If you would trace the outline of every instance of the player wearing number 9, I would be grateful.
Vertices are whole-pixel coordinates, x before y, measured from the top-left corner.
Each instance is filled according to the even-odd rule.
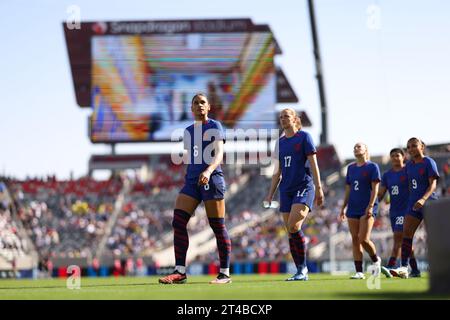
[[[380,171],[377,164],[369,160],[368,146],[363,143],[357,143],[354,147],[354,155],[357,161],[349,165],[347,170],[344,202],[341,211],[340,218],[343,222],[347,217],[350,232],[352,237],[352,242],[353,254],[356,272],[350,279],[365,279],[362,266],[363,254],[363,248],[369,255],[373,263],[373,267],[377,272],[381,272],[381,260],[376,253],[376,248],[374,244],[370,239],[371,232],[378,209],[378,201],[377,197],[380,180]]]
[[[229,271],[230,264],[231,242],[224,222],[225,212],[225,204],[224,199],[226,188],[225,182],[220,164],[223,159],[223,145],[225,141],[225,136],[222,126],[218,121],[208,118],[210,107],[207,97],[203,94],[196,94],[192,100],[191,109],[194,115],[195,122],[184,131],[184,149],[188,152],[184,153],[184,162],[188,164],[186,172],[185,183],[176,200],[173,220],[175,261],[176,266],[174,273],[159,279],[160,283],[168,284],[177,283],[185,283],[187,279],[186,274],[186,258],[189,242],[187,224],[200,202],[204,202],[209,223],[216,237],[220,261],[220,272],[217,278],[209,283],[216,284],[225,284],[231,282]]]
[[[400,258],[403,233],[403,227],[404,217],[407,211],[409,194],[408,181],[407,173],[405,163],[405,152],[400,148],[395,148],[390,151],[390,157],[392,168],[385,172],[382,177],[380,191],[379,189],[378,198],[380,202],[382,200],[387,192],[390,197],[390,207],[389,214],[394,238],[392,253],[388,263],[387,267],[382,266],[381,270],[388,278],[392,277],[390,270],[396,267],[397,262],[397,258]],[[412,251],[410,260],[411,270],[412,268],[411,274],[415,277],[420,277],[420,272],[418,268],[416,260]]]
[[[318,206],[322,205],[324,198],[316,155],[316,150],[311,137],[307,132],[301,130],[301,122],[294,109],[287,108],[281,111],[280,116],[280,122],[281,126],[284,131],[284,135],[278,139],[274,154],[275,168],[270,189],[265,201],[270,204],[277,188],[280,186],[280,209],[289,237],[290,250],[294,261],[297,267],[297,273],[291,277],[286,281],[303,281],[308,280],[308,271],[306,265],[306,249],[305,238],[303,233],[301,227],[308,213],[312,210],[314,198]]]
[[[401,267],[390,272],[394,275],[403,278],[408,278],[408,265],[412,250],[413,238],[416,231],[423,219],[423,214],[422,209],[425,203],[429,199],[437,199],[436,188],[437,182],[439,175],[435,161],[431,158],[424,155],[425,144],[420,139],[413,137],[408,140],[407,145],[407,150],[410,156],[411,160],[406,163],[406,168],[409,184],[409,191],[408,205],[405,217],[403,229],[402,252]]]

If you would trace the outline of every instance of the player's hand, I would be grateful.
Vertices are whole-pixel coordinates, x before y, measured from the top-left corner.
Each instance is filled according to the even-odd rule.
[[[339,216],[339,220],[342,222],[346,220],[346,214],[344,210],[345,209],[342,209]]]
[[[320,188],[316,188],[315,193],[315,201],[317,206],[322,206],[324,202],[324,195],[323,190],[320,186]]]
[[[373,206],[368,206],[366,209],[365,213],[367,218],[373,217]]]
[[[414,204],[413,209],[414,210],[419,210],[424,206],[425,202],[426,201],[422,198],[420,199]]]
[[[268,197],[267,195],[263,201],[263,207],[266,208],[270,208],[272,200],[273,197],[268,195]]]
[[[212,173],[208,170],[206,170],[200,174],[198,182],[199,185],[204,185],[208,184],[211,174]]]

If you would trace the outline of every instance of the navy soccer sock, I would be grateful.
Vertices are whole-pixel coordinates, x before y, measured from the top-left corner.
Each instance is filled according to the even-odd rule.
[[[363,272],[362,261],[354,261],[355,268],[356,272]]]
[[[231,241],[226,228],[225,223],[225,218],[208,218],[211,227],[215,235],[217,243],[218,251],[219,251],[220,267],[222,269],[226,269],[230,267],[231,243]]]
[[[390,268],[394,268],[396,266],[397,260],[395,257],[391,256],[388,263],[387,267]]]
[[[187,229],[187,224],[191,216],[191,215],[184,211],[179,209],[174,209],[174,216],[172,224],[174,231],[174,246],[176,265],[179,266],[185,266],[186,260],[187,251],[189,246],[189,239]]]
[[[304,267],[306,266],[306,249],[305,238],[303,233],[301,229],[299,231],[290,234],[295,248],[296,253],[298,257],[298,262],[296,262],[297,267],[299,270]]]
[[[403,238],[402,245],[401,253],[402,257],[402,261],[401,263],[402,267],[407,267],[409,262],[410,255],[411,255],[413,239],[409,238]]]

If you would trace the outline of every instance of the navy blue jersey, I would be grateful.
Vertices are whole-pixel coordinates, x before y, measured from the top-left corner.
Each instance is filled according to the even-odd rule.
[[[406,169],[408,177],[409,185],[409,206],[413,206],[415,202],[422,198],[429,186],[429,178],[434,177],[439,178],[439,175],[436,163],[432,158],[425,156],[422,161],[416,163],[411,160],[406,163]],[[433,192],[429,199],[437,199],[437,195],[436,192]]]
[[[359,215],[364,214],[369,202],[372,189],[372,182],[376,181],[380,181],[380,171],[378,165],[368,160],[364,165],[358,167],[356,163],[349,164],[346,177],[346,182],[350,187],[350,192],[347,213],[349,215]],[[378,207],[378,200],[376,199],[373,210],[376,214]]]
[[[381,185],[385,187],[389,193],[390,197],[390,211],[394,213],[405,213],[408,205],[409,192],[408,185],[408,179],[406,169],[404,166],[401,170],[397,171],[391,169],[383,174],[381,182]]]
[[[213,119],[209,119],[204,123],[200,124],[193,124],[185,129],[184,134],[184,149],[188,151],[189,161],[186,174],[186,181],[191,182],[197,182],[200,175],[211,164],[214,157],[213,146],[213,141],[218,140],[223,140],[225,143],[225,134],[221,123]],[[220,165],[210,174],[212,175],[223,172]]]
[[[284,136],[279,139],[275,150],[275,154],[280,162],[282,179],[279,187],[281,192],[290,192],[295,191],[313,181],[310,165],[307,157],[312,154],[316,154],[316,149],[309,133],[299,130],[290,138]]]

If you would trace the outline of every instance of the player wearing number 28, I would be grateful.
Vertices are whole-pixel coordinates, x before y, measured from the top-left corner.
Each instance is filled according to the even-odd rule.
[[[435,161],[431,158],[424,155],[425,149],[425,145],[420,139],[413,137],[408,140],[407,145],[407,150],[410,156],[410,161],[407,162],[406,169],[409,185],[409,195],[408,202],[403,229],[403,237],[401,251],[401,267],[390,270],[392,275],[407,279],[410,275],[408,272],[408,265],[412,250],[414,234],[421,223],[423,219],[423,207],[428,199],[437,199],[437,195],[435,191],[439,175]]]
[[[308,213],[312,210],[314,200],[318,206],[322,205],[324,198],[316,155],[316,149],[309,133],[301,130],[301,120],[293,109],[288,108],[281,111],[280,116],[280,124],[284,132],[277,142],[274,154],[275,168],[269,192],[265,200],[270,203],[279,184],[280,192],[280,210],[288,233],[290,249],[294,262],[297,268],[296,274],[286,280],[288,281],[303,281],[308,280],[308,270],[306,264],[306,248],[305,237],[301,229],[301,227]]]
[[[387,171],[383,174],[378,196],[379,201],[381,201],[387,192],[389,194],[390,206],[389,214],[393,233],[393,247],[391,256],[389,259],[387,267],[382,266],[381,269],[382,273],[386,275],[386,277],[392,277],[390,270],[396,268],[397,260],[400,256],[403,232],[403,226],[405,214],[407,210],[409,194],[408,180],[405,162],[405,152],[400,148],[395,148],[390,151],[390,157],[392,168]],[[415,277],[420,277],[420,272],[418,269],[417,262],[414,256],[413,252],[411,252],[410,266],[412,270],[411,275]]]
[[[341,222],[348,218],[349,229],[352,237],[352,244],[353,254],[356,272],[350,279],[365,279],[362,266],[363,254],[363,248],[369,255],[373,263],[373,270],[379,273],[381,270],[381,260],[376,253],[376,248],[374,244],[370,239],[371,232],[378,209],[378,200],[377,198],[380,180],[380,171],[377,164],[369,160],[368,146],[363,143],[357,143],[354,147],[354,154],[356,161],[348,166],[346,178],[346,182],[344,202],[341,211],[340,216]]]
[[[220,164],[223,159],[223,145],[225,141],[225,135],[221,124],[217,121],[208,118],[208,112],[211,107],[206,96],[202,94],[197,94],[193,97],[191,108],[194,115],[195,122],[184,130],[184,147],[186,151],[184,160],[188,163],[184,186],[181,190],[176,200],[172,226],[174,231],[175,271],[171,274],[158,280],[161,284],[186,283],[186,258],[189,242],[187,227],[188,222],[202,200],[204,203],[209,223],[216,237],[220,261],[220,272],[217,278],[209,283],[216,284],[225,284],[231,282],[229,270],[230,265],[231,243],[224,221],[225,213],[225,204],[224,199],[226,188],[225,182]]]

